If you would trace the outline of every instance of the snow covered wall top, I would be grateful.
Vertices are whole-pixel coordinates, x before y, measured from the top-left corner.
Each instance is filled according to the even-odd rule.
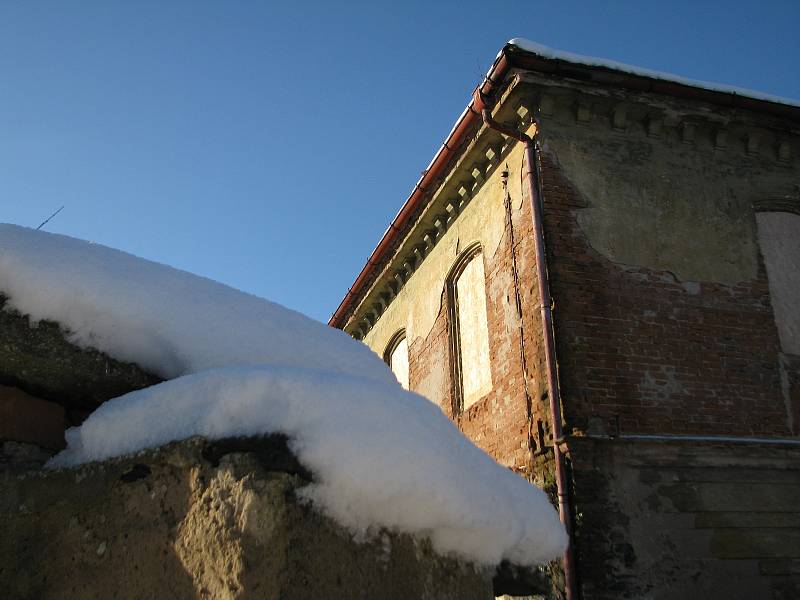
[[[771,95],[756,91],[723,84],[690,79],[676,75],[618,62],[612,60],[582,55],[550,48],[533,41],[523,38],[513,38],[507,43],[524,51],[532,53],[544,58],[559,60],[580,65],[600,67],[634,75],[671,82],[703,89],[742,96],[744,97],[796,107],[800,107],[800,101]]]
[[[390,370],[374,353],[339,330],[323,326],[300,313],[208,279],[85,241],[7,224],[0,224],[0,292],[9,297],[9,305],[35,320],[56,320],[69,330],[69,340],[80,346],[91,346],[119,360],[133,362],[166,379],[211,368],[237,364],[271,364],[312,367],[388,382],[396,381]]]
[[[0,225],[0,292],[9,297],[10,306],[35,319],[51,319],[68,327],[74,343],[96,347],[121,360],[130,360],[173,379],[105,402],[81,426],[67,431],[67,448],[50,462],[51,469],[114,457],[197,435],[211,439],[279,432],[286,434],[297,457],[313,474],[315,481],[302,489],[302,497],[358,535],[369,534],[384,528],[430,538],[436,550],[492,566],[503,559],[530,566],[555,558],[566,546],[566,534],[545,494],[489,457],[468,441],[438,407],[423,397],[403,390],[383,362],[362,343],[286,308],[196,276],[88,242],[9,225]]]

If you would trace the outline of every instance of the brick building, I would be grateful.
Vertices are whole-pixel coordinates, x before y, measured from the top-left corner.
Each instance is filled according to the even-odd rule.
[[[436,402],[469,438],[500,462],[561,498],[572,536],[572,552],[565,560],[568,595],[575,598],[800,598],[800,166],[800,105],[751,93],[692,82],[611,63],[556,53],[521,40],[507,44],[329,323],[362,340],[388,361],[404,385]],[[544,247],[537,253],[537,230],[543,233]]]

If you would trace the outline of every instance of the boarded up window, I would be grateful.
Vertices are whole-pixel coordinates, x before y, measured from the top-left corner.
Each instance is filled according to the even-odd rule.
[[[407,340],[404,332],[401,331],[393,337],[386,351],[384,358],[394,374],[398,381],[404,389],[409,389],[409,364]]]
[[[464,254],[454,270],[450,286],[452,331],[452,346],[454,354],[454,379],[457,408],[464,410],[471,406],[492,389],[486,304],[483,258],[479,246]]]
[[[800,215],[784,212],[762,212],[756,214],[760,247],[764,258],[768,277],[771,300],[783,352],[800,355],[800,279]]]

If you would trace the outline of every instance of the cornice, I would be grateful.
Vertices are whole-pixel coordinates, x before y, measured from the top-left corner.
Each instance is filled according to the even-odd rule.
[[[689,149],[711,152],[729,157],[735,155],[743,160],[768,162],[780,167],[795,168],[800,152],[800,132],[793,121],[740,108],[723,108],[701,101],[686,101],[651,93],[613,90],[584,82],[519,71],[513,73],[513,77],[493,111],[497,119],[525,130],[533,121],[534,112],[541,124],[542,135],[546,138],[549,121],[555,120],[581,127],[599,128],[614,136],[643,136],[654,141],[677,142]],[[408,281],[479,191],[489,176],[508,154],[516,143],[481,125],[471,136],[453,165],[427,201],[401,234],[397,245],[380,267],[375,267],[375,274],[362,297],[350,312],[343,329],[358,339],[363,339],[389,307]]]

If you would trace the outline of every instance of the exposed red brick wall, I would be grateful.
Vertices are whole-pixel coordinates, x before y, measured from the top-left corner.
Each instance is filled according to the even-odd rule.
[[[612,263],[589,246],[577,222],[575,212],[586,204],[555,165],[545,157],[542,172],[551,291],[555,302],[555,324],[562,390],[568,426],[582,431],[594,429],[598,432],[763,435],[789,435],[786,408],[782,396],[778,358],[780,350],[763,260],[759,260],[758,278],[735,285],[701,283],[688,290],[667,271],[625,267]]]
[[[444,411],[470,439],[500,462],[529,477],[541,480],[545,458],[540,455],[540,427],[546,437],[549,431],[549,418],[545,409],[544,359],[539,350],[541,346],[541,326],[536,297],[532,228],[529,203],[526,198],[520,210],[512,210],[514,247],[512,255],[511,232],[507,224],[504,236],[494,254],[484,251],[487,309],[493,389],[481,400],[460,415],[452,414],[452,379],[447,302],[443,281],[441,309],[428,337],[415,339],[409,347],[410,385],[413,390],[417,381],[427,378],[434,370],[445,370],[446,383],[441,404]],[[519,277],[518,285],[523,307],[522,329],[517,314],[513,268],[515,255]],[[524,339],[528,394],[526,389],[520,340],[521,335]]]
[[[590,247],[576,219],[576,211],[587,205],[560,171],[544,157],[542,179],[545,202],[545,225],[561,384],[567,430],[604,434],[635,433],[761,435],[792,435],[781,385],[778,343],[763,260],[756,279],[735,285],[704,283],[686,287],[668,272],[614,264]],[[495,254],[484,253],[493,391],[461,415],[453,415],[448,314],[443,281],[440,312],[428,337],[413,340],[409,348],[411,387],[437,369],[444,372],[442,408],[470,439],[500,462],[542,483],[541,470],[547,462],[539,452],[551,444],[549,413],[547,403],[529,199],[525,198],[519,210],[513,210],[514,255],[509,226]],[[522,331],[517,320],[512,263],[515,256],[523,311]],[[519,335],[524,336],[528,394],[526,394]],[[796,381],[795,364],[785,361],[792,385]]]

